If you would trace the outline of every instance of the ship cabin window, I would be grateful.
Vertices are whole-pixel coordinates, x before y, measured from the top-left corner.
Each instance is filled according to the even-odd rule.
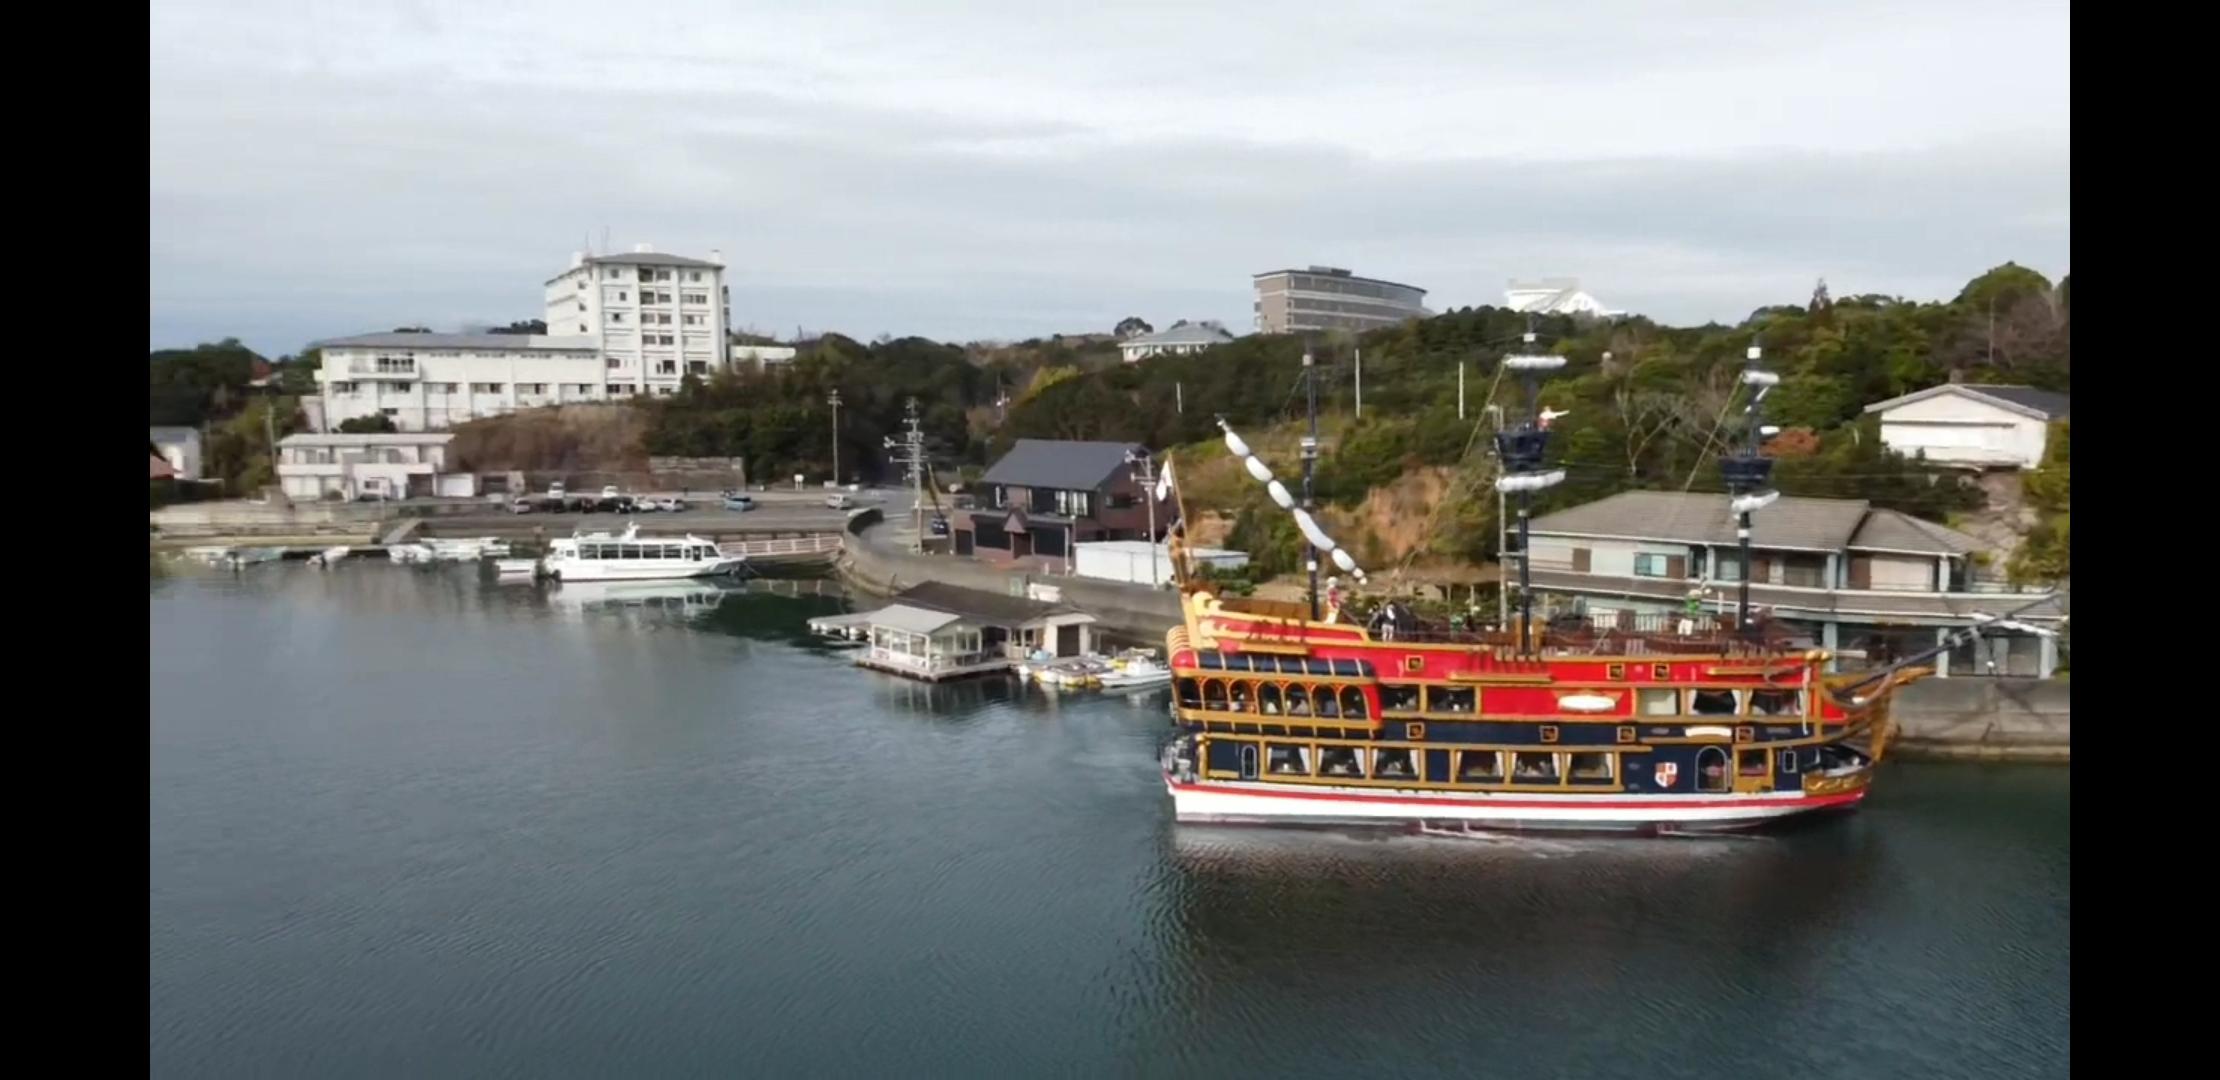
[[[1421,710],[1421,695],[1419,686],[1387,684],[1380,687],[1383,712],[1415,712]]]
[[[1738,752],[1738,774],[1747,777],[1762,777],[1769,774],[1767,759],[1768,751],[1761,749],[1743,749]]]
[[[1267,773],[1282,775],[1309,775],[1309,747],[1281,745],[1269,745],[1267,760]]]
[[[1340,710],[1332,687],[1314,687],[1313,692],[1313,701],[1317,716],[1322,718],[1340,719]]]
[[[1259,687],[1257,697],[1259,712],[1264,715],[1277,716],[1283,713],[1281,688],[1277,684],[1267,683]]]
[[[1719,747],[1709,746],[1699,750],[1697,757],[1697,786],[1699,791],[1730,791],[1731,784],[1727,772],[1725,751]]]
[[[1555,753],[1541,752],[1519,752],[1514,754],[1512,777],[1515,782],[1540,783],[1557,783],[1558,771]]]
[[[1679,691],[1668,688],[1641,688],[1636,691],[1639,714],[1647,716],[1670,716],[1679,714]]]
[[[1180,678],[1177,684],[1177,690],[1180,707],[1190,709],[1197,709],[1201,707],[1202,703],[1199,686],[1196,680],[1191,678]]]
[[[1231,688],[1231,707],[1234,712],[1250,712],[1251,693],[1249,684],[1242,682],[1235,682]]]
[[[1362,691],[1356,687],[1344,687],[1340,693],[1342,712],[1345,717],[1353,719],[1365,719],[1368,714],[1368,706]]]
[[[1384,780],[1412,780],[1418,777],[1413,752],[1408,749],[1382,749],[1374,752],[1374,765],[1373,778]]]
[[[1473,713],[1476,708],[1476,692],[1474,688],[1428,687],[1428,710],[1437,713]]]
[[[1570,754],[1569,776],[1575,782],[1608,782],[1614,779],[1613,754],[1597,752],[1577,752]]]
[[[1319,775],[1324,776],[1351,777],[1363,777],[1363,771],[1358,750],[1350,747],[1329,747],[1321,749]]]
[[[1286,690],[1287,715],[1307,717],[1312,715],[1309,693],[1307,689],[1300,685],[1290,685]]]
[[[1778,762],[1780,770],[1785,773],[1797,773],[1800,767],[1799,752],[1795,750],[1783,750],[1778,752]]]
[[[1793,717],[1802,715],[1802,698],[1799,692],[1790,690],[1753,691],[1750,697],[1752,715]]]
[[[1226,685],[1223,680],[1205,680],[1203,691],[1204,709],[1214,711],[1227,711]]]
[[[1500,782],[1503,778],[1501,751],[1460,751],[1457,778],[1465,782]]]
[[[1737,692],[1730,690],[1690,690],[1688,713],[1693,715],[1712,716],[1736,715],[1740,712]]]

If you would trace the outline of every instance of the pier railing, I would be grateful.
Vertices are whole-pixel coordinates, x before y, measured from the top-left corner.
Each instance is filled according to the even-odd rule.
[[[769,538],[723,543],[719,545],[720,552],[727,556],[744,556],[750,558],[820,555],[839,551],[842,546],[842,536],[832,533],[823,533],[804,537]]]

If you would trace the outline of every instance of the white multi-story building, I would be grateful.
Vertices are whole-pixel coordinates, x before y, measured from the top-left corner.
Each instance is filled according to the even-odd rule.
[[[657,253],[642,243],[630,254],[595,255],[574,252],[570,268],[546,283],[544,319],[551,336],[587,338],[599,351],[605,365],[604,378],[595,380],[636,394],[673,392],[688,373],[705,378],[728,363],[726,346],[730,317],[721,253],[713,250],[707,260]]]
[[[1560,314],[1583,315],[1605,318],[1617,316],[1625,313],[1607,307],[1595,297],[1581,289],[1577,277],[1529,282],[1512,281],[1505,294],[1505,307],[1510,310],[1538,314]]]
[[[453,434],[302,434],[290,435],[279,441],[276,468],[284,494],[297,500],[377,498],[394,499],[429,496],[469,497],[476,494],[476,477],[469,473],[448,473],[447,448]]]
[[[381,333],[320,342],[322,365],[316,376],[322,387],[325,425],[332,430],[349,419],[383,414],[401,431],[437,430],[478,417],[497,415],[521,408],[628,397],[635,388],[615,382],[612,370],[606,383],[603,356],[592,337],[489,334]]]

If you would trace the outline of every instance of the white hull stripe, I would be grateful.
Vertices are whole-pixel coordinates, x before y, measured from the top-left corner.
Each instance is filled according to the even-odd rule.
[[[1825,797],[1796,794],[1734,795],[1682,798],[1645,795],[1524,795],[1396,793],[1333,787],[1302,791],[1266,790],[1257,785],[1185,784],[1167,780],[1178,817],[1201,819],[1349,819],[1556,822],[1631,825],[1647,823],[1758,822],[1824,808],[1855,805],[1865,796],[1865,789]]]

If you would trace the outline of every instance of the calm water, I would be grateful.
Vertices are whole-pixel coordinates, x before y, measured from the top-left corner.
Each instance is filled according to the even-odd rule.
[[[654,609],[365,562],[330,571],[262,566],[240,578],[158,578],[150,582],[150,1051],[154,1076],[1370,1075],[1708,1077],[2065,1076],[2070,1048],[2070,777],[2067,770],[1897,764],[1861,813],[1758,839],[1482,841],[1175,827],[1153,769],[1164,698],[1064,697],[982,682],[933,689],[859,671],[805,638],[802,620],[843,606],[831,586],[790,583]]]

